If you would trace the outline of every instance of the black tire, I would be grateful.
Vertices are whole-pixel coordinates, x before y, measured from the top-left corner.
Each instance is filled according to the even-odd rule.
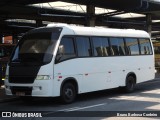
[[[126,86],[124,88],[125,92],[130,93],[134,91],[135,89],[136,81],[134,77],[132,76],[128,76],[126,80]]]
[[[61,90],[61,94],[60,98],[61,96],[61,101],[66,104],[68,104],[74,102],[77,94],[76,93],[76,89],[74,85],[72,83],[68,82],[69,83],[65,83],[62,87]]]

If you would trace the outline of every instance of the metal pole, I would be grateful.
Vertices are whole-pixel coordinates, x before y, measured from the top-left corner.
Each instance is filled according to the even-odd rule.
[[[86,7],[87,11],[87,16],[88,14],[87,21],[87,26],[93,26],[94,28],[95,24],[95,6],[91,5],[87,5],[87,9]]]
[[[146,17],[146,21],[147,31],[151,37],[152,25],[152,18],[151,14],[147,14]]]
[[[42,27],[43,25],[42,21],[40,20],[36,20],[36,27]]]

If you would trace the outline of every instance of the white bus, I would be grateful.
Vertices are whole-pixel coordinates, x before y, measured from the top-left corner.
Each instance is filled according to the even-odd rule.
[[[9,95],[23,96],[22,99],[28,96],[37,97],[55,97],[59,96],[66,103],[70,103],[74,101],[77,94],[85,93],[95,91],[119,87],[123,87],[127,92],[132,92],[134,89],[136,84],[142,82],[153,79],[155,70],[154,63],[154,53],[152,45],[149,34],[144,31],[128,29],[124,30],[122,29],[118,29],[83,27],[74,26],[63,24],[52,24],[45,27],[35,29],[30,31],[24,35],[15,48],[9,62],[6,73],[5,88],[6,94]]]

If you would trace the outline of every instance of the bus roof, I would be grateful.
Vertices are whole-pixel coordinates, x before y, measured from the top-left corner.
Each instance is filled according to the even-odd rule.
[[[64,24],[50,24],[46,27],[63,27],[63,29],[64,29],[72,30],[75,34],[76,35],[85,35],[100,36],[107,36],[122,37],[135,37],[146,38],[150,38],[150,35],[146,32],[141,30],[129,29],[115,29],[111,28],[97,27],[85,27],[72,25]]]

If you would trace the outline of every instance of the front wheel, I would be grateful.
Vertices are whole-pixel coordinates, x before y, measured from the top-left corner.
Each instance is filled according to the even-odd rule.
[[[66,83],[62,86],[61,91],[61,97],[60,95],[62,102],[67,104],[71,103],[75,100],[76,96],[76,90],[75,86],[71,83]]]
[[[128,76],[126,80],[126,86],[124,87],[125,91],[129,93],[133,92],[135,88],[136,82],[135,78],[132,76]]]

